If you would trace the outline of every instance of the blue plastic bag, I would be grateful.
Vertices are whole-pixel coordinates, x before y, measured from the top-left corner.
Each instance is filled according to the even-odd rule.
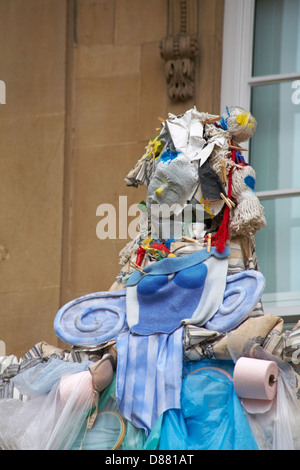
[[[213,361],[209,363],[200,361],[199,368],[189,372],[183,377],[181,396],[181,410],[167,410],[154,427],[145,445],[145,449],[156,448],[160,450],[259,450],[250,428],[238,398],[234,390],[232,377],[227,370],[219,368]]]

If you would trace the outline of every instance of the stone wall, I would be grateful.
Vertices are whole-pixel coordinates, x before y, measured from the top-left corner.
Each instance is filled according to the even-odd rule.
[[[61,283],[61,257],[63,174],[65,127],[65,72],[66,2],[62,0],[10,0],[0,2],[0,78],[6,83],[6,104],[0,104],[0,159],[1,163],[0,178],[0,243],[3,248],[0,263],[0,337],[6,344],[7,354],[23,355],[36,342],[46,338],[50,343],[56,340],[53,331],[53,314],[59,306]]]
[[[197,59],[194,97],[185,102],[173,102],[168,98],[164,62],[160,55],[160,41],[168,32],[168,0],[8,0],[0,3],[0,79],[6,83],[6,105],[0,105],[1,136],[0,141],[1,177],[0,244],[4,247],[0,264],[0,339],[5,341],[8,354],[22,355],[35,343],[44,340],[52,344],[59,344],[53,330],[53,320],[58,309],[66,302],[87,293],[109,289],[119,269],[118,253],[129,239],[99,240],[95,230],[99,219],[95,213],[100,204],[112,204],[119,212],[119,196],[127,196],[127,207],[145,198],[145,188],[127,188],[123,178],[142,155],[147,144],[159,125],[159,117],[165,118],[169,112],[178,114],[196,105],[199,110],[219,114],[221,68],[223,0],[198,0],[198,33],[199,55]]]

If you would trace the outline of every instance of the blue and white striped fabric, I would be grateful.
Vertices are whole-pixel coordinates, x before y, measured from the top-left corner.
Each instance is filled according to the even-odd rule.
[[[129,330],[122,331],[117,338],[118,360],[116,387],[116,397],[121,413],[138,428],[144,428],[147,436],[149,434],[155,422],[164,411],[171,408],[180,408],[180,399],[182,376],[182,343],[183,327],[180,327],[170,334],[155,334],[148,336],[132,335]]]

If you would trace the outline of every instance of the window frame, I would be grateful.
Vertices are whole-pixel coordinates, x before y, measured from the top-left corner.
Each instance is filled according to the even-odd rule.
[[[280,83],[286,81],[294,81],[300,79],[300,71],[295,73],[260,76],[252,76],[253,43],[254,35],[255,0],[224,0],[223,44],[221,93],[220,100],[220,111],[222,114],[228,105],[237,105],[242,107],[251,111],[251,91],[253,87],[262,85]],[[293,324],[300,319],[300,305],[292,307],[284,307],[264,308],[266,313],[270,312],[281,317],[286,321]],[[298,188],[290,188],[256,192],[256,194],[261,201],[294,196],[300,196],[300,187]],[[243,148],[249,149],[248,143],[243,143]],[[246,161],[249,162],[247,152],[244,155]]]

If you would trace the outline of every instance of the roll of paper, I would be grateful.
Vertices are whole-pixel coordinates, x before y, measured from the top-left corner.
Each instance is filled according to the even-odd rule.
[[[240,357],[236,363],[233,376],[234,388],[237,396],[241,398],[246,410],[252,413],[259,413],[267,411],[271,406],[277,392],[277,380],[279,373],[278,366],[274,361],[270,361],[244,357]]]

